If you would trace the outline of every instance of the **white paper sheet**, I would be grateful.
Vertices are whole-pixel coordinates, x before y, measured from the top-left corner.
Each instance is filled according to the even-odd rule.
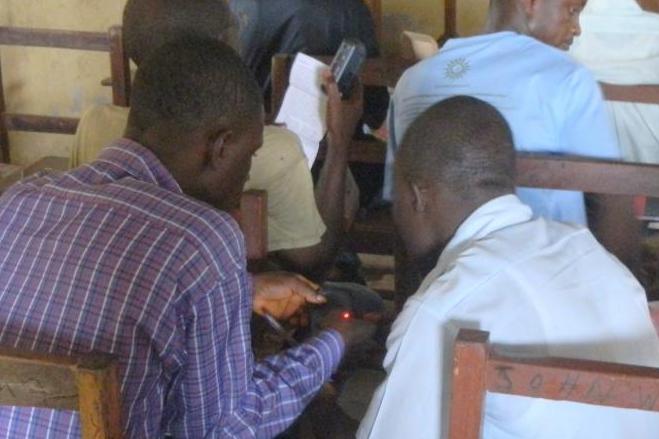
[[[321,88],[322,80],[322,71],[327,68],[325,64],[313,58],[303,54],[297,54],[292,67],[288,86],[282,105],[275,122],[279,124],[285,124],[288,129],[297,134],[301,141],[309,167],[313,166],[319,149],[319,143],[325,135],[327,129],[326,124],[326,116],[327,98]]]

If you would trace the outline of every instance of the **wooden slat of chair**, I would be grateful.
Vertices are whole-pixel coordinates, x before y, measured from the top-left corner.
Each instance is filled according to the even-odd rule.
[[[0,348],[0,405],[44,408],[80,411],[82,439],[118,439],[122,437],[121,406],[120,392],[116,361],[113,357],[102,354],[92,354],[70,357],[29,353],[7,348]]]
[[[630,102],[634,103],[651,104],[659,105],[659,85],[618,85],[606,83],[600,83],[605,99],[609,101]]]
[[[659,412],[659,369],[653,368],[594,361],[547,357],[539,358],[516,357],[500,354],[489,347],[489,332],[461,329],[456,340],[454,351],[453,376],[449,423],[449,439],[480,439],[486,392],[498,393],[606,406]],[[592,389],[607,389],[606,394]]]
[[[114,26],[106,33],[7,27],[0,27],[0,45],[10,46],[41,47],[105,52],[109,52],[112,74],[113,104],[121,106],[128,106],[131,85],[128,59],[123,49],[121,26]],[[79,120],[74,118],[18,114],[7,113],[6,100],[2,85],[2,73],[0,65],[0,151],[2,155],[1,161],[9,163],[9,143],[8,132],[14,130],[19,131],[67,134],[74,134]]]
[[[259,271],[267,257],[268,251],[267,216],[267,192],[260,190],[250,190],[243,193],[241,200],[240,210],[233,214],[240,226],[245,239],[247,258],[251,271]]]
[[[380,43],[382,42],[383,22],[382,9],[381,0],[365,0],[365,4],[369,7],[373,21],[376,35],[377,39]]]

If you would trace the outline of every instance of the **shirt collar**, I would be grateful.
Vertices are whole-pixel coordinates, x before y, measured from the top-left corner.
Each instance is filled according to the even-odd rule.
[[[182,193],[180,186],[169,171],[151,151],[138,143],[126,138],[118,140],[107,146],[102,150],[97,160],[103,162],[108,162],[119,168],[137,180],[152,183],[167,190],[178,193]]]
[[[516,195],[511,194],[498,197],[489,201],[481,206],[465,219],[447,245],[440,256],[437,267],[442,274],[465,248],[473,242],[483,238],[499,230],[518,224],[529,221],[533,216],[531,208],[521,202]]]

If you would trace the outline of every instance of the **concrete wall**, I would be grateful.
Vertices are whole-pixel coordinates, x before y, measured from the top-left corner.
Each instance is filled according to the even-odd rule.
[[[109,75],[109,58],[106,54],[52,49],[34,49],[2,47],[1,52],[8,111],[38,114],[49,114],[63,116],[78,116],[85,107],[98,102],[111,102],[111,92],[109,88],[100,86],[100,80]],[[95,31],[102,31],[114,24],[120,23],[121,13],[126,0],[0,0],[0,25]],[[395,53],[400,46],[400,30],[414,30],[438,36],[443,32],[443,5],[441,0],[382,0],[384,24],[384,48],[386,53]],[[43,135],[24,133],[10,133],[12,162],[20,164],[29,163],[45,155],[68,156],[71,137],[61,135]],[[467,34],[476,33],[481,26],[484,8],[488,0],[459,0],[459,28],[461,33]]]

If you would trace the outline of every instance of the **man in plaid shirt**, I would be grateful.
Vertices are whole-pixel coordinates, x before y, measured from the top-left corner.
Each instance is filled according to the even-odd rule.
[[[329,329],[297,347],[255,364],[250,347],[250,317],[252,310],[266,308],[284,318],[304,301],[319,302],[308,285],[296,278],[282,275],[250,276],[246,271],[243,237],[234,220],[224,212],[237,207],[253,154],[262,143],[263,117],[259,88],[250,73],[231,48],[210,39],[184,39],[161,48],[141,66],[136,78],[126,136],[105,149],[97,161],[63,174],[46,173],[25,180],[2,195],[0,204],[0,345],[33,351],[69,354],[95,351],[115,354],[119,360],[126,437],[153,438],[169,433],[175,437],[272,437],[290,424],[337,367],[345,347],[359,331],[352,326],[334,321]],[[70,438],[79,436],[79,417],[73,412],[5,407],[0,409],[0,437]],[[336,117],[329,119],[329,136],[349,139],[361,102],[341,102],[335,83],[329,83],[330,108]]]

